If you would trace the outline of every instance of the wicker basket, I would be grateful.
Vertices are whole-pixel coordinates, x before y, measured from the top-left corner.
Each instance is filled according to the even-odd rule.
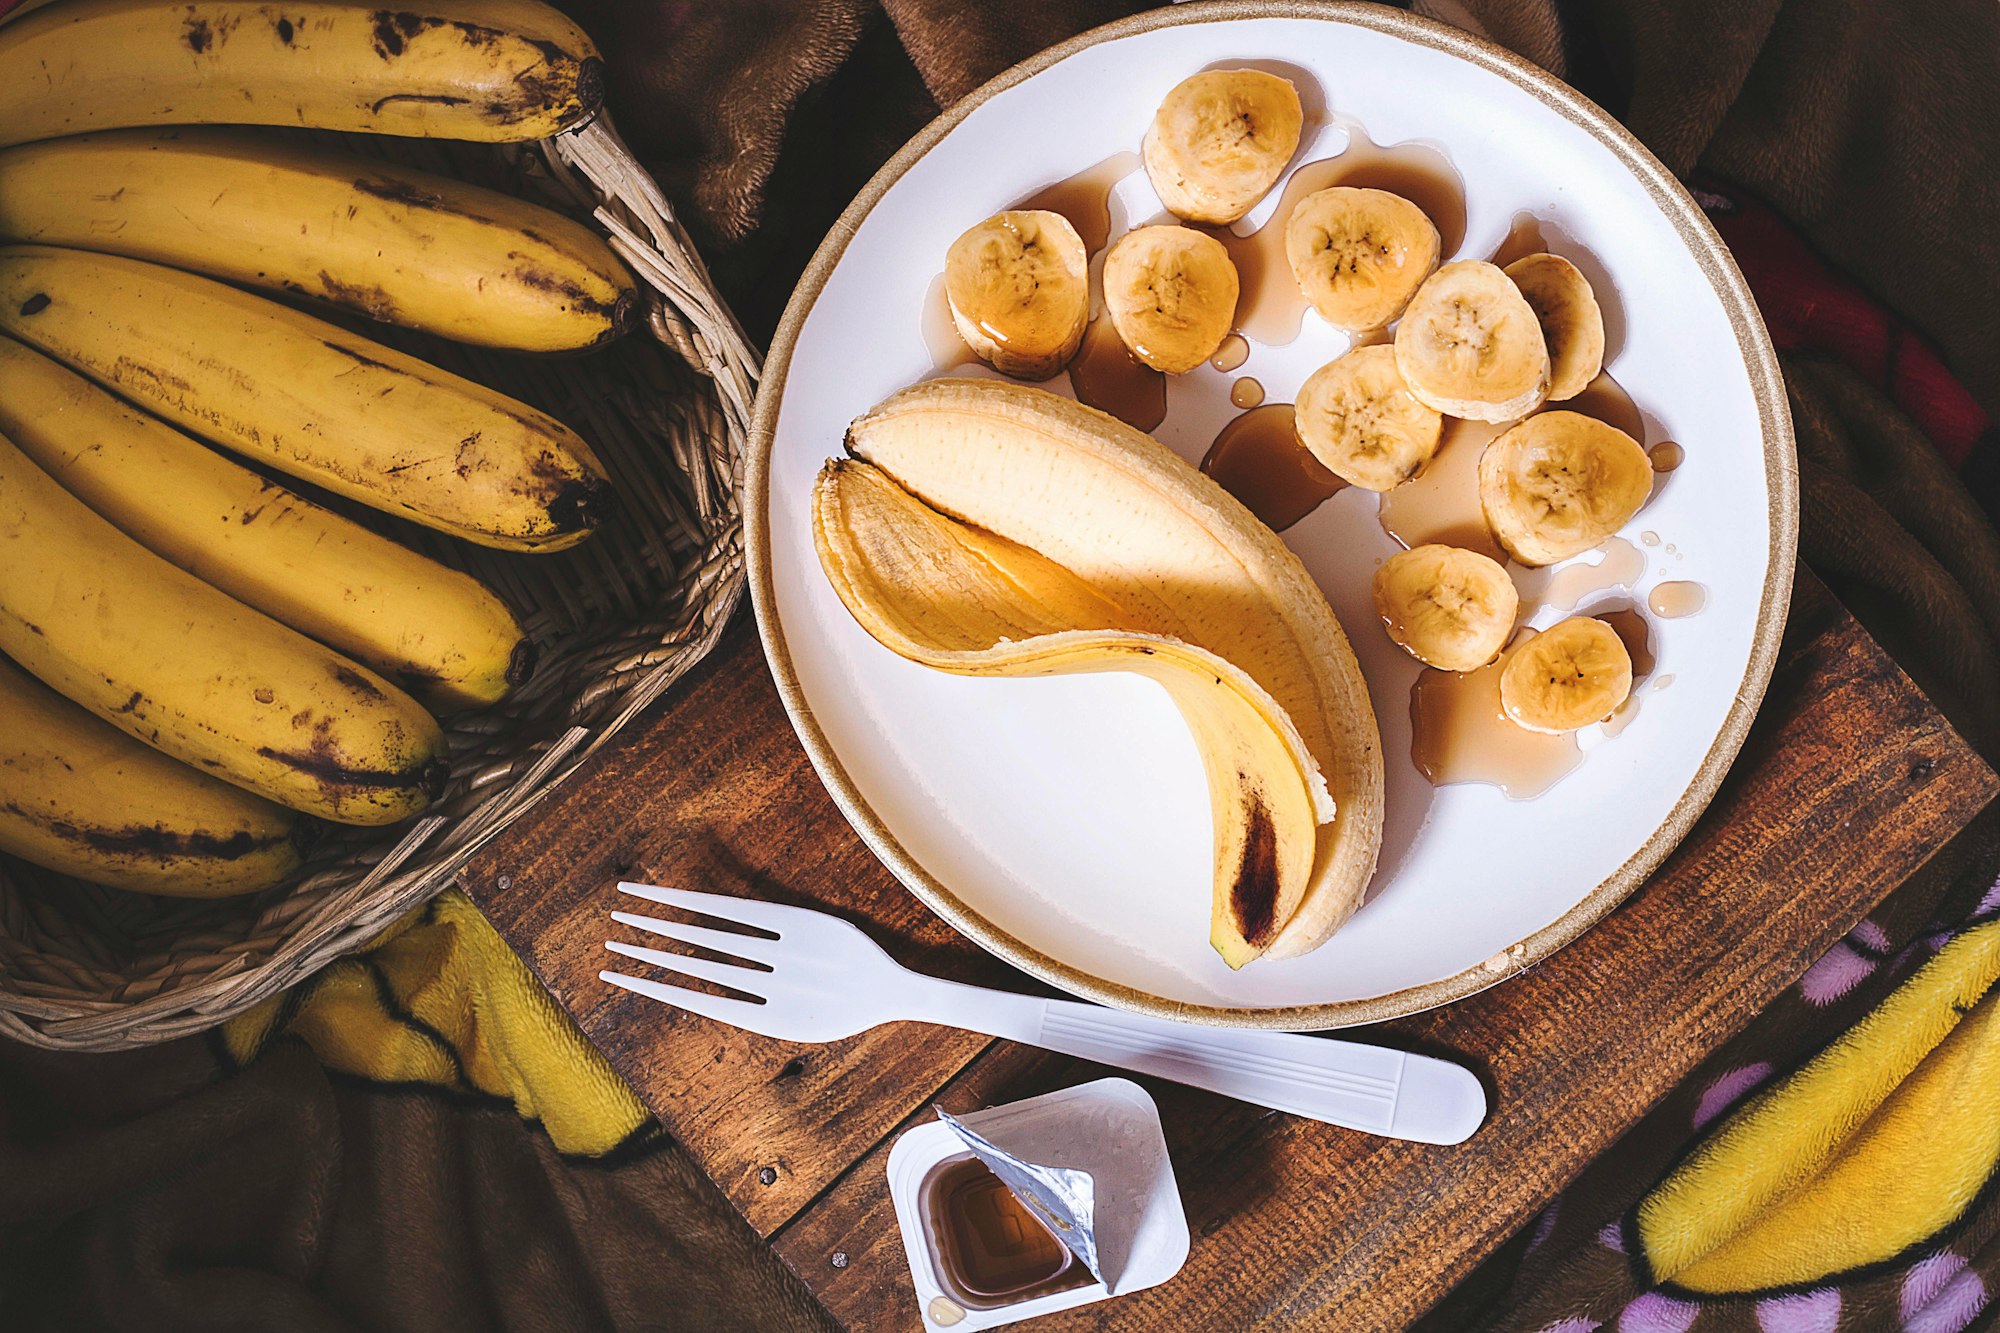
[[[454,766],[446,797],[421,818],[388,829],[333,829],[295,884],[248,898],[202,901],[157,898],[100,888],[0,857],[0,1033],[45,1047],[100,1051],[144,1045],[208,1029],[367,943],[395,918],[449,886],[469,855],[550,790],[710,649],[739,601],[743,579],[737,484],[759,363],[655,184],[603,120],[553,140],[508,148],[328,135],[342,146],[443,172],[594,218],[648,289],[648,337],[635,335],[584,356],[556,358],[496,353],[367,325],[368,334],[530,402],[576,428],[595,448],[618,485],[623,508],[592,540],[559,555],[519,555],[478,548],[334,501],[348,515],[387,528],[428,554],[477,575],[512,605],[542,653],[538,672],[497,708],[444,718]]]

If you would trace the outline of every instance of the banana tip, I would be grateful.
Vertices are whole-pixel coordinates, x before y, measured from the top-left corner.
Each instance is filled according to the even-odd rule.
[[[618,511],[618,496],[616,490],[607,478],[597,477],[570,481],[547,507],[550,517],[563,532],[593,531]]]
[[[418,774],[418,781],[420,788],[429,800],[436,801],[442,797],[451,776],[451,768],[448,762],[441,757],[425,764]]]
[[[524,637],[515,644],[503,676],[509,686],[517,687],[526,682],[533,674],[539,659],[539,649],[533,640]]]

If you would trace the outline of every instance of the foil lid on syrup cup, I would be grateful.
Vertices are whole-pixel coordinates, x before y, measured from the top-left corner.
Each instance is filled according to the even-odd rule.
[[[1180,1270],[1189,1252],[1189,1232],[1156,1106],[1144,1089],[1127,1079],[1111,1078],[956,1117],[939,1110],[940,1121],[910,1129],[894,1145],[886,1168],[925,1330],[975,1330],[996,1327],[1159,1285]]]

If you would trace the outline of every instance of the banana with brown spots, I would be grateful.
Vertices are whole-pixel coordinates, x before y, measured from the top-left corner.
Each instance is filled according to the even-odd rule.
[[[39,246],[0,247],[0,331],[13,335],[153,413],[201,437],[368,505],[481,544],[513,550],[559,550],[587,538],[612,504],[611,484],[588,446],[563,424],[527,405],[319,319],[207,278],[131,259]]]
[[[9,441],[0,442],[0,634],[0,650],[51,687],[155,749],[277,803],[337,822],[371,825],[393,822],[421,811],[439,793],[448,774],[442,732],[428,713],[390,682],[224,594],[144,548],[74,497]]]
[[[430,173],[238,129],[190,128],[114,131],[0,150],[0,238],[128,256],[257,287],[284,291],[380,320],[472,344],[536,351],[577,350],[610,340],[631,327],[640,312],[634,280],[607,244],[587,227],[550,209]]]
[[[278,884],[299,867],[299,820],[292,812],[194,770],[142,744],[59,695],[4,659],[0,659],[0,713],[8,723],[0,732],[0,849],[48,869],[125,890],[175,896],[216,897],[255,892]]]
[[[588,36],[558,10],[534,0],[436,0],[412,11],[316,0],[279,4],[229,0],[168,4],[155,0],[65,0],[8,22],[0,34],[0,147],[111,128],[174,124],[276,125],[487,142],[520,142],[548,137],[583,123],[596,113],[603,99],[603,64]]]

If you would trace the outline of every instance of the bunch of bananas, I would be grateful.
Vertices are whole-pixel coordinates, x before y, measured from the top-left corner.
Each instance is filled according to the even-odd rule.
[[[236,0],[33,0],[0,28],[0,759],[0,848],[51,869],[133,891],[204,896],[258,891],[294,873],[313,820],[375,826],[411,817],[439,796],[449,768],[435,711],[491,705],[527,677],[536,654],[512,612],[490,590],[313,498],[326,492],[490,548],[555,552],[587,539],[612,507],[611,480],[584,440],[546,414],[307,312],[326,308],[486,347],[573,352],[618,337],[636,320],[634,279],[596,234],[555,212],[451,179],[301,144],[261,125],[494,142],[532,140],[579,125],[598,110],[603,66],[581,29],[536,0],[446,0],[412,13],[320,0],[279,8]]]

